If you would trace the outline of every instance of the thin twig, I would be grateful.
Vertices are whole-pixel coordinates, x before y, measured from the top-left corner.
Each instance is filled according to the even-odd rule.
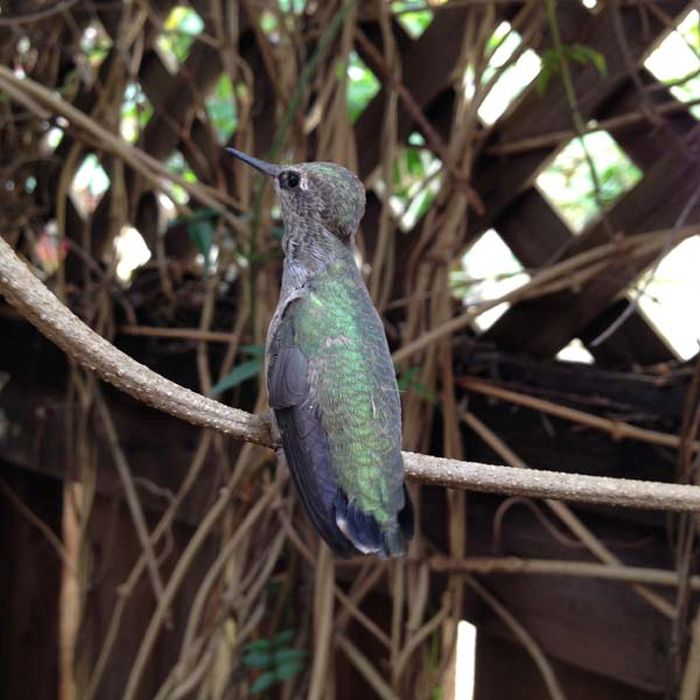
[[[17,15],[0,14],[0,26],[22,25],[39,21],[65,11],[78,2],[78,0],[59,0],[52,5]]]
[[[451,156],[442,138],[426,117],[410,91],[401,81],[396,78],[373,43],[368,39],[362,31],[358,28],[355,33],[356,39],[362,50],[370,59],[373,65],[381,75],[384,83],[388,85],[397,92],[407,110],[425,136],[430,147],[440,159],[451,175],[464,189],[470,202],[479,216],[483,216],[486,210],[483,201],[475,190],[465,182],[463,176],[455,166],[454,160]]]
[[[512,404],[522,406],[609,433],[613,440],[629,439],[678,449],[681,443],[681,438],[677,435],[641,428],[623,421],[609,419],[565,406],[553,402],[510,390],[475,378],[455,378],[456,383],[468,390],[505,401]],[[700,442],[695,441],[688,447],[693,451],[700,449]]]
[[[180,328],[158,327],[146,326],[127,324],[118,328],[118,333],[126,335],[159,338],[166,338],[186,340],[201,342],[213,342],[230,344],[235,335],[231,332],[201,330],[196,328]]]
[[[98,387],[96,385],[96,407],[106,434],[108,445],[118,474],[124,490],[124,494],[144,557],[156,600],[160,600],[163,594],[163,584],[143,511],[129,466],[124,453],[119,442],[117,432],[105,401]]]
[[[608,564],[592,562],[538,559],[526,559],[512,556],[504,557],[468,557],[460,560],[442,556],[434,556],[428,562],[431,569],[435,571],[456,574],[464,573],[485,574],[524,574],[592,578],[630,583],[638,583],[674,587],[678,585],[679,577],[676,571],[634,566]],[[693,590],[700,590],[700,576],[692,576],[691,583]]]
[[[382,676],[372,665],[362,653],[343,635],[336,636],[336,645],[342,650],[353,665],[362,675],[382,700],[399,700],[398,697],[385,681]]]
[[[544,654],[540,646],[530,634],[507,609],[504,605],[473,577],[465,574],[464,580],[491,608],[515,635],[530,655],[540,671],[551,698],[555,700],[565,700],[565,696],[561,687],[548,660]]]
[[[180,557],[143,637],[129,675],[123,696],[124,700],[133,700],[137,693],[146,665],[154,646],[167,610],[172,603],[196,554],[215,524],[228,506],[232,495],[229,486],[222,489],[218,500],[210,509]],[[267,490],[248,513],[241,524],[240,528],[225,547],[229,552],[233,552],[241,538],[239,533],[245,533],[249,522],[254,522],[277,493],[281,480],[277,479],[276,485]]]
[[[568,129],[511,141],[505,141],[486,148],[485,152],[489,155],[499,156],[516,155],[549,147],[555,147],[562,143],[570,140],[578,135],[575,130]],[[587,126],[583,135],[599,131],[613,131],[622,127],[637,124],[646,120],[647,116],[640,111],[635,111],[608,118]],[[674,114],[678,112],[687,111],[690,107],[700,104],[700,97],[686,102],[670,102],[654,107],[660,115]]]
[[[159,189],[163,188],[163,179],[175,182],[202,203],[216,210],[235,228],[241,226],[238,220],[225,206],[235,206],[236,202],[225,193],[208,186],[191,182],[171,171],[159,161],[106,129],[102,125],[44,86],[27,77],[19,78],[7,67],[0,64],[0,87],[8,92],[14,88],[35,100],[55,114],[59,114],[69,121],[73,126],[87,133],[99,144],[101,148],[119,156],[135,170],[140,173]],[[187,207],[180,207],[186,212]]]
[[[46,522],[30,509],[5,481],[4,479],[0,478],[0,490],[20,514],[27,520],[29,524],[37,529],[45,538],[50,545],[54,550],[65,567],[77,579],[77,570],[75,564],[58,536],[54,532]]]
[[[546,498],[545,503],[554,513],[584,545],[591,552],[604,563],[611,565],[622,565],[622,563],[580,519],[566,504],[551,498]],[[527,464],[492,431],[474,415],[466,412],[462,415],[465,421],[499,456],[507,461],[511,466],[524,471],[530,471]],[[638,594],[660,612],[670,618],[674,617],[673,608],[666,599],[645,587],[635,584],[634,587]]]

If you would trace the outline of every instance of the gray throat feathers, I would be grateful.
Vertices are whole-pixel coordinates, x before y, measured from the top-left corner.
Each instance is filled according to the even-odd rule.
[[[290,225],[285,224],[285,233],[282,240],[284,255],[282,282],[280,293],[280,302],[297,293],[330,264],[335,261],[340,261],[347,266],[350,274],[357,270],[354,254],[354,243],[344,243],[324,228],[320,222],[306,220],[290,222]]]

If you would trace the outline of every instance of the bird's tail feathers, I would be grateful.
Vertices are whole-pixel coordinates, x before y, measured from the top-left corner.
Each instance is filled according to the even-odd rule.
[[[404,504],[396,518],[385,524],[380,525],[372,514],[361,509],[356,503],[349,501],[339,488],[335,501],[335,509],[336,523],[339,529],[358,551],[364,554],[376,554],[383,558],[403,555],[406,547],[406,541],[412,538],[414,529],[412,504],[408,493],[404,491]]]

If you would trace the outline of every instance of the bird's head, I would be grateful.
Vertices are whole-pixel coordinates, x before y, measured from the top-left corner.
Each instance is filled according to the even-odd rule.
[[[287,227],[297,227],[301,222],[317,223],[340,240],[348,244],[352,243],[365,209],[365,190],[359,178],[345,167],[330,162],[310,162],[284,166],[268,163],[231,148],[227,148],[229,153],[271,178],[281,201],[283,218]]]

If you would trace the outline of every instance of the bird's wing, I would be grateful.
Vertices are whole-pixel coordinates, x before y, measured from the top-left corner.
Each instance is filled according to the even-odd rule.
[[[295,308],[301,301],[294,301],[287,306],[269,342],[267,376],[269,401],[281,434],[284,451],[294,483],[306,510],[318,532],[338,556],[347,557],[356,554],[358,550],[339,528],[336,519],[335,504],[340,492],[332,467],[327,434],[323,426],[318,405],[314,403],[310,390],[308,359],[294,342],[294,318]]]

